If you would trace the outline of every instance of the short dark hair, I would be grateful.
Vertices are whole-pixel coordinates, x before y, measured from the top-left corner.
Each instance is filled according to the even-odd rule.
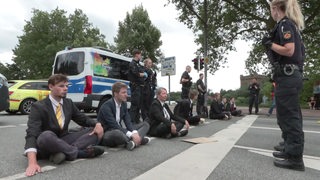
[[[60,74],[53,74],[55,75],[51,75],[48,80],[48,85],[56,85],[57,83],[64,82],[68,82],[68,79],[66,75]]]
[[[203,73],[201,73],[200,72],[199,77],[203,75]]]
[[[117,82],[113,84],[112,89],[112,94],[114,97],[114,93],[119,93],[121,88],[126,88],[127,89],[128,88],[127,85],[122,82]]]
[[[134,57],[136,54],[141,54],[141,50],[137,49],[134,49],[132,53]]]

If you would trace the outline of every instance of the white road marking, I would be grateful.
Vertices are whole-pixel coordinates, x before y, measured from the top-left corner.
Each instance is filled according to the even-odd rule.
[[[249,128],[261,129],[272,130],[276,130],[280,131],[280,128],[276,128],[264,127],[256,126],[252,126]],[[313,133],[320,134],[320,132],[318,131],[316,131],[304,130],[305,133]]]
[[[9,176],[2,178],[0,178],[0,180],[14,180],[28,177],[24,174],[26,173],[20,173],[18,174],[14,174],[16,175]],[[54,169],[58,167],[54,166],[44,166],[41,168],[42,172],[44,172],[49,171]]]
[[[8,128],[17,127],[13,125],[8,125],[6,126],[0,126],[0,128]]]
[[[218,141],[217,142],[213,142],[195,145],[179,154],[164,162],[135,178],[137,180],[162,179],[172,179],[172,177],[179,177],[179,179],[197,180],[202,179],[206,179],[226,155],[232,149],[234,145],[238,140],[247,130],[257,118],[258,116],[253,115],[251,116],[247,116],[242,119],[231,125],[227,128],[218,132],[210,137]]]
[[[315,169],[320,171],[320,157],[305,155],[304,154],[303,158],[305,166],[309,168]],[[234,147],[242,149],[245,149],[249,151],[250,152],[254,153],[259,154],[270,157],[273,157],[272,152],[274,152],[275,151],[263,149],[250,147],[241,146],[235,145]]]

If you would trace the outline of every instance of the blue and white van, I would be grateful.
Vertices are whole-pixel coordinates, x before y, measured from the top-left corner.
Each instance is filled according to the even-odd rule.
[[[67,97],[73,100],[79,109],[89,112],[96,110],[98,111],[101,105],[106,101],[112,97],[112,86],[114,83],[119,81],[129,85],[128,76],[127,78],[129,66],[131,59],[127,57],[113,53],[103,48],[97,47],[83,47],[79,48],[75,48],[71,49],[67,48],[64,50],[57,52],[56,55],[53,66],[53,74],[64,74],[68,76],[69,81],[69,85]],[[128,92],[130,99],[130,88]],[[130,108],[130,103],[127,104]]]

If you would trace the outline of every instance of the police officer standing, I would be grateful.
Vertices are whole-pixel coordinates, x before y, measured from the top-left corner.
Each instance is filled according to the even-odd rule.
[[[196,83],[197,88],[198,92],[197,104],[196,109],[197,113],[199,116],[203,116],[205,114],[204,105],[205,100],[206,86],[204,84],[203,80],[204,76],[203,73],[200,73],[199,76],[199,78]]]
[[[191,66],[187,65],[186,67],[186,71],[184,71],[182,75],[180,80],[180,84],[182,84],[181,100],[182,99],[188,99],[189,92],[192,85],[192,76],[191,78],[189,74],[191,71]]]
[[[136,124],[140,122],[140,112],[142,104],[143,98],[144,78],[147,78],[148,74],[144,71],[144,67],[139,63],[141,58],[141,51],[136,49],[133,52],[134,59],[131,61],[129,65],[129,69],[128,78],[130,82],[131,98],[131,102],[130,113],[131,121]]]
[[[148,75],[147,78],[145,78],[144,82],[143,95],[142,107],[141,111],[142,117],[145,121],[146,118],[149,118],[149,110],[154,97],[154,92],[156,84],[155,74],[152,69],[153,62],[152,61],[150,58],[148,58],[144,60],[144,66],[145,70],[144,70],[147,74]]]
[[[282,132],[282,137],[284,140],[284,147],[283,151],[274,151],[273,156],[277,158],[282,158],[282,160],[276,159],[274,161],[274,165],[278,167],[303,171],[305,170],[303,160],[304,138],[304,133],[302,127],[302,116],[299,101],[299,94],[303,86],[302,79],[302,73],[304,54],[304,46],[301,38],[300,31],[304,29],[304,23],[302,14],[297,0],[273,0],[270,2],[271,16],[277,23],[271,35],[263,38],[262,44],[272,51],[274,58],[274,69],[275,69],[273,77],[277,85],[276,91],[275,91],[277,111],[277,117],[278,123]]]

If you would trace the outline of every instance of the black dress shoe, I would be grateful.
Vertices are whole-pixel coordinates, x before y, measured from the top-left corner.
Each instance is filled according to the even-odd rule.
[[[104,152],[104,148],[101,146],[91,146],[87,147],[87,148],[83,150],[79,150],[78,153],[78,158],[92,158],[102,155]]]
[[[293,160],[289,159],[281,160],[275,159],[274,161],[274,165],[281,168],[292,169],[292,170],[305,171],[305,168],[304,163],[302,159],[298,160]]]
[[[275,148],[274,149],[277,151],[283,152],[284,150],[284,145],[277,145],[273,147]]]
[[[280,151],[279,153],[279,151],[275,151],[274,153],[273,151],[273,156],[277,158],[287,159],[289,156],[285,153]]]

